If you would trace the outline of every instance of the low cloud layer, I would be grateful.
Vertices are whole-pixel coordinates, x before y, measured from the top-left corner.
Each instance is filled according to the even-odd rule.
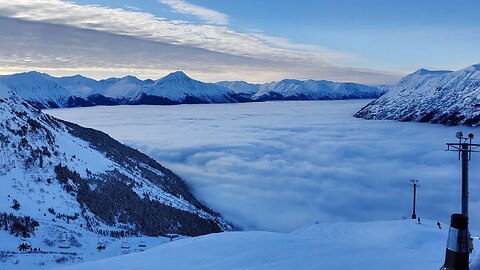
[[[460,129],[468,133],[468,128],[448,127],[438,125],[355,119],[351,115],[368,102],[364,101],[320,102],[275,102],[225,105],[135,106],[81,108],[49,111],[54,116],[105,131],[115,138],[147,153],[182,176],[191,186],[200,199],[232,221],[246,229],[289,231],[314,223],[347,220],[358,221],[396,219],[411,216],[412,190],[409,184],[409,179],[419,179],[421,186],[418,192],[417,214],[421,217],[448,223],[450,214],[460,211],[460,164],[455,153],[445,152],[445,142],[454,140],[454,133]],[[470,209],[473,214],[480,210],[480,197],[479,174],[480,156],[474,156],[471,163]],[[474,232],[480,230],[480,218],[472,214],[472,227]]]
[[[149,13],[132,10],[89,5],[80,5],[70,2],[55,0],[19,0],[0,2],[0,17],[2,42],[0,50],[0,73],[10,73],[20,71],[37,70],[59,75],[80,73],[86,75],[94,74],[96,78],[128,74],[140,76],[152,75],[161,76],[173,70],[183,70],[203,80],[209,81],[224,80],[245,80],[253,82],[264,82],[286,78],[308,79],[308,78],[369,83],[392,82],[399,78],[398,74],[392,74],[359,68],[337,65],[356,57],[352,54],[304,44],[295,44],[284,38],[272,37],[262,33],[244,33],[232,30],[226,26],[220,26],[208,23],[202,24],[157,17]],[[169,1],[168,3],[174,10],[192,14],[207,21],[215,21],[219,24],[226,23],[227,18],[221,18],[220,14],[209,13],[207,9],[192,5],[185,1]]]

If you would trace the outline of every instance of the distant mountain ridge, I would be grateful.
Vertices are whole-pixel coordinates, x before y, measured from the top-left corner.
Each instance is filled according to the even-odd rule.
[[[57,78],[44,73],[30,72],[0,76],[1,83],[23,98],[39,108],[80,107],[102,105],[135,105],[139,104],[164,105],[210,103],[232,103],[277,100],[309,100],[377,98],[385,92],[376,87],[352,83],[342,83],[310,80],[306,81],[288,80],[263,84],[252,84],[241,81],[210,83],[205,83],[191,78],[181,71],[177,71],[169,74],[157,80],[141,80],[133,76],[96,80],[79,75]]]
[[[423,122],[439,123],[449,125],[465,125],[476,126],[480,124],[480,63],[457,71],[433,71],[421,69],[401,79],[397,84],[386,87],[387,93],[378,99],[370,103],[355,114],[356,117],[368,119],[382,119]]]

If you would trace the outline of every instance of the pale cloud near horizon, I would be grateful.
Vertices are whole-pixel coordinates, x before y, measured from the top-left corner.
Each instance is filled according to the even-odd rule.
[[[110,74],[128,74],[137,75],[141,77],[163,75],[173,70],[183,70],[199,79],[208,81],[223,80],[244,80],[254,82],[265,82],[285,78],[312,79],[323,79],[369,83],[392,82],[401,76],[395,74],[335,64],[356,57],[352,54],[309,45],[292,43],[288,39],[270,36],[260,33],[243,33],[234,31],[225,26],[206,24],[200,24],[157,17],[149,13],[124,9],[90,5],[83,5],[57,0],[18,0],[0,2],[0,18],[4,27],[0,28],[2,39],[0,55],[1,73],[31,70],[50,71],[53,75],[73,73],[81,73],[95,77],[104,77]],[[188,12],[208,21],[207,14],[199,7]],[[174,3],[182,3],[191,8],[187,1],[169,1],[173,9]],[[188,8],[182,10],[187,13]]]
[[[228,24],[228,16],[224,14],[214,10],[192,4],[187,2],[183,0],[159,0],[159,2],[169,6],[173,11],[181,13],[195,16],[209,23],[224,25]]]

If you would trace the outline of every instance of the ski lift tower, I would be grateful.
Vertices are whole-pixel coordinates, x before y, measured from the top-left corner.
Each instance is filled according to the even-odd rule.
[[[447,143],[447,151],[458,152],[458,159],[462,161],[462,209],[461,213],[468,217],[468,202],[469,190],[469,162],[471,158],[471,153],[474,152],[480,152],[480,151],[475,149],[480,148],[480,144],[473,144],[472,141],[474,137],[473,133],[468,134],[468,137],[464,137],[462,132],[457,132],[456,135],[458,142],[454,143]]]
[[[440,270],[455,269],[469,269],[469,254],[472,250],[470,246],[473,245],[468,228],[468,211],[469,181],[469,160],[470,162],[472,152],[480,152],[478,149],[480,144],[473,144],[472,141],[474,137],[473,133],[468,134],[468,136],[464,137],[462,132],[456,132],[457,143],[447,143],[447,151],[458,152],[458,159],[462,161],[462,199],[461,214],[453,214],[451,217],[451,223],[447,245],[445,259],[445,263]]]
[[[417,219],[416,210],[416,193],[417,189],[420,185],[418,184],[418,180],[412,180],[414,179],[410,180],[411,184],[413,188],[413,206],[412,219]]]

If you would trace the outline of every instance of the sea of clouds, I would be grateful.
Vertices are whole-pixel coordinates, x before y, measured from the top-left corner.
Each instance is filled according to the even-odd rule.
[[[349,101],[268,102],[264,103],[159,106],[127,106],[60,109],[46,111],[53,116],[103,131],[122,142],[148,154],[184,178],[198,198],[243,229],[289,231],[318,222],[383,220],[410,217],[412,210],[412,189],[409,184],[410,179],[419,179],[417,213],[420,217],[448,223],[450,214],[460,211],[461,187],[461,164],[456,153],[446,152],[445,142],[456,141],[455,133],[460,130],[465,133],[478,131],[478,128],[456,127],[429,124],[357,119],[351,116],[369,101],[362,100]],[[480,154],[473,156],[471,163],[470,204],[472,231],[480,231]]]

